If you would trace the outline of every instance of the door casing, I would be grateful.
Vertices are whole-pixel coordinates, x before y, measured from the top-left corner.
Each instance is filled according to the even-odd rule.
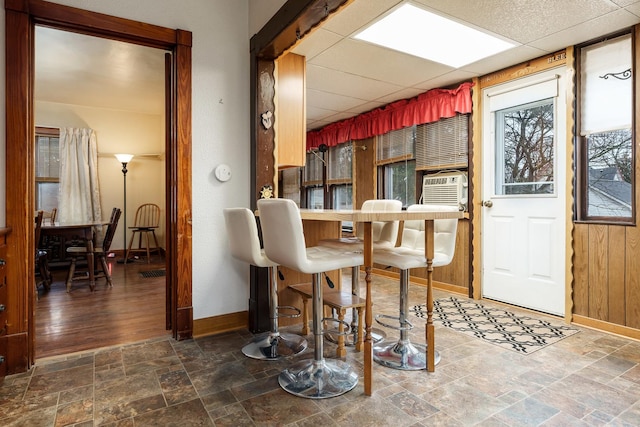
[[[189,31],[171,29],[38,0],[5,0],[6,59],[6,175],[11,178],[6,185],[6,224],[13,229],[9,236],[7,257],[9,264],[7,279],[10,284],[7,305],[8,324],[6,337],[10,350],[6,359],[8,374],[26,371],[35,361],[34,285],[34,252],[28,249],[34,247],[33,219],[34,205],[34,99],[34,27],[39,25],[158,48],[172,52],[170,87],[166,160],[166,226],[167,284],[171,294],[170,313],[172,334],[175,339],[191,339],[193,327],[192,290],[191,189],[191,143],[192,135],[191,112],[191,57],[192,35]]]

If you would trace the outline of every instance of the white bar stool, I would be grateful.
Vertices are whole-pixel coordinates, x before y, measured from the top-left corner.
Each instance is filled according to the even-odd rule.
[[[270,332],[258,336],[251,342],[242,348],[242,353],[251,358],[265,360],[275,360],[282,356],[288,356],[297,354],[307,349],[307,340],[298,335],[278,332],[278,317],[287,315],[277,313],[279,309],[287,309],[298,312],[291,317],[300,315],[300,310],[294,307],[286,306],[278,307],[277,284],[277,265],[266,256],[261,248],[256,221],[252,212],[245,208],[228,208],[223,210],[228,234],[229,245],[232,256],[236,258],[258,267],[267,267],[269,271],[269,309],[271,328]]]
[[[373,360],[384,366],[402,370],[417,370],[426,369],[427,365],[425,344],[413,344],[409,338],[409,330],[414,327],[407,318],[408,308],[409,269],[427,267],[424,248],[425,238],[424,221],[419,220],[404,222],[401,246],[397,247],[374,250],[373,257],[374,263],[400,268],[400,290],[399,313],[398,317],[380,314],[375,316],[376,321],[380,324],[387,327],[400,330],[400,337],[397,342],[380,344],[373,347]],[[434,220],[434,252],[433,267],[445,266],[450,263],[454,255],[458,220],[453,219]],[[452,206],[428,205],[410,205],[406,211],[458,211],[458,207]],[[398,320],[399,326],[383,323],[382,318]],[[440,361],[440,354],[435,351],[435,364]]]
[[[362,253],[347,252],[319,246],[306,248],[302,222],[298,206],[290,199],[262,199],[257,201],[265,251],[268,257],[278,264],[312,276],[312,302],[314,346],[314,358],[299,361],[283,371],[279,376],[279,384],[285,391],[301,397],[317,399],[335,397],[352,389],[357,385],[358,375],[352,367],[343,361],[334,359],[325,359],[323,355],[323,295],[321,273],[361,265],[364,261]]]

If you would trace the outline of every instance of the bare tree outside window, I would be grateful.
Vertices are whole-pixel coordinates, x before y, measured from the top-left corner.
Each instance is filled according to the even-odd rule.
[[[509,195],[536,194],[554,194],[554,105],[552,100],[546,100],[496,112],[496,125],[498,146],[497,150],[498,158],[502,157],[502,162],[497,164],[496,179],[496,194]]]

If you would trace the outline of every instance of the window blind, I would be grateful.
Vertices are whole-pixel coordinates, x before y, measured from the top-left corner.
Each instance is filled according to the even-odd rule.
[[[627,34],[614,39],[583,48],[581,52],[581,70],[580,74],[581,88],[581,136],[596,133],[631,128],[632,118],[633,83],[632,74],[632,50],[631,35]]]
[[[303,184],[304,186],[317,185],[323,185],[323,170],[322,153],[308,152],[306,155],[306,164],[304,168],[304,179]]]
[[[464,114],[459,114],[450,118],[442,119],[437,122],[430,123],[417,126],[415,147],[416,155],[416,170],[435,170],[449,168],[453,167],[458,168],[468,168],[468,115]]]
[[[301,172],[301,168],[290,168],[282,170],[283,194],[283,198],[294,200],[299,207],[300,205],[300,196],[301,178],[300,180]]]
[[[391,131],[382,135],[378,136],[377,145],[376,160],[378,165],[387,164],[403,160],[414,159],[414,153],[416,126],[412,126],[397,130]]]

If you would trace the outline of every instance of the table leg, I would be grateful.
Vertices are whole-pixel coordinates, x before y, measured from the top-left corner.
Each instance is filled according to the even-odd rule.
[[[365,322],[364,365],[364,391],[366,396],[371,396],[373,391],[372,370],[373,360],[372,337],[372,322],[373,318],[372,313],[371,275],[372,263],[372,222],[367,222],[362,224],[364,227],[364,258],[365,272],[366,294]]]
[[[426,332],[427,354],[427,372],[435,372],[435,330],[433,322],[433,305],[432,282],[433,267],[432,264],[434,256],[434,220],[427,220],[425,223],[425,251],[427,266],[427,292],[426,301],[427,315]]]

